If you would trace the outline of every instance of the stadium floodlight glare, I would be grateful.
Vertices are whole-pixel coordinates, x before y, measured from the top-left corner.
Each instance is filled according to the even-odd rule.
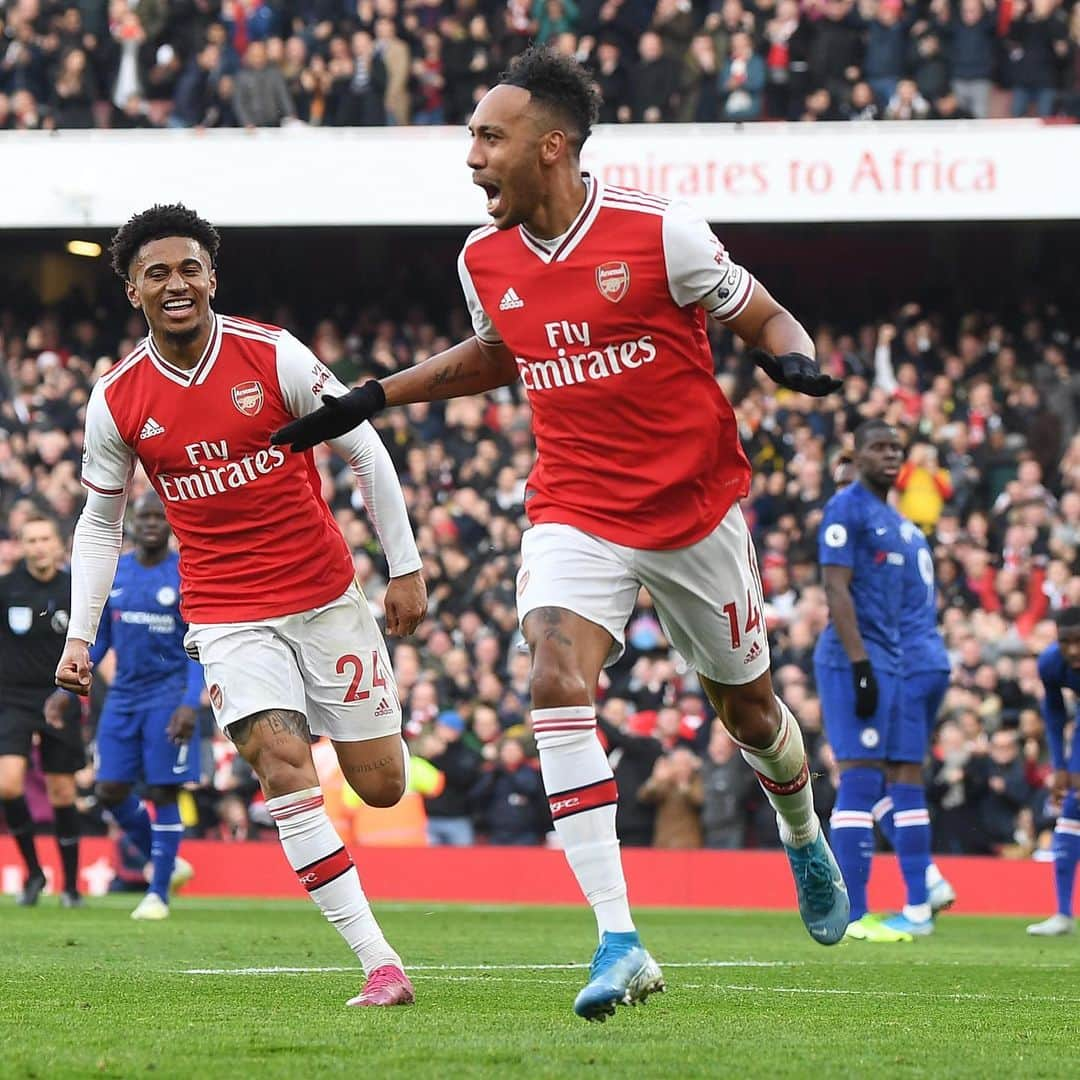
[[[68,242],[66,248],[67,252],[73,255],[92,258],[99,257],[102,253],[102,246],[94,241],[80,240],[75,239]]]

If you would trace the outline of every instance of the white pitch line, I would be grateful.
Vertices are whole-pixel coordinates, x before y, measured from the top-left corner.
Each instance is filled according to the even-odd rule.
[[[588,969],[590,965],[582,963],[561,964],[449,965],[406,965],[406,972],[452,972],[571,971]],[[238,976],[356,972],[358,967],[321,966],[317,967],[276,967],[204,968],[181,969],[176,973],[190,975]],[[796,963],[746,960],[742,961],[713,961],[664,963],[663,968],[670,969],[755,968],[789,967],[800,966]]]
[[[1067,1004],[1080,1002],[1080,997],[1066,997],[1051,995],[1001,995],[959,992],[863,990],[840,988],[776,987],[729,985],[711,987],[707,985],[685,986],[686,989],[717,989],[745,993],[768,993],[886,997],[891,998],[906,998],[911,997],[956,1000],[986,1001],[1000,1003],[1011,1001],[1021,1004],[1034,1003],[1062,1003]]]

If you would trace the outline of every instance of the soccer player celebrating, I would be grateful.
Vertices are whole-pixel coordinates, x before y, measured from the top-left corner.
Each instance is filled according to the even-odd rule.
[[[900,784],[917,768],[902,757],[900,711],[903,660],[901,626],[896,606],[905,589],[905,521],[887,502],[904,456],[897,432],[883,420],[867,420],[855,432],[855,464],[857,479],[830,499],[825,508],[819,534],[819,554],[831,618],[814,651],[815,672],[827,734],[842,772],[831,822],[833,842],[850,896],[851,916],[847,937],[875,941],[912,941],[912,934],[867,917],[866,893],[874,847],[873,808],[884,796],[886,760],[897,764],[892,773]]]
[[[0,624],[0,805],[28,872],[16,903],[26,906],[35,905],[47,881],[37,856],[33,823],[25,797],[25,777],[34,739],[38,740],[47,793],[51,805],[64,880],[60,901],[65,908],[84,905],[78,889],[79,836],[74,774],[85,765],[79,709],[69,700],[67,709],[44,711],[53,688],[52,674],[62,650],[69,619],[71,584],[70,574],[60,569],[64,548],[55,522],[37,514],[26,519],[20,531],[24,559],[10,573],[0,578],[0,604],[5,616]]]
[[[150,332],[131,354],[98,381],[87,406],[83,476],[89,498],[74,532],[72,618],[56,682],[83,695],[90,686],[90,650],[116,572],[128,486],[136,460],[143,465],[179,544],[181,611],[189,626],[184,645],[202,664],[215,717],[259,778],[287,858],[305,889],[357,955],[368,979],[352,1005],[392,1005],[412,1002],[413,989],[371,911],[350,856],[327,816],[309,746],[312,734],[329,736],[348,784],[371,806],[393,806],[404,792],[406,769],[399,699],[382,637],[355,579],[351,553],[320,493],[320,479],[310,454],[296,456],[268,446],[270,431],[316,407],[323,389],[346,390],[303,344],[285,330],[213,312],[219,234],[210,224],[182,206],[155,206],[129,220],[110,245],[114,269],[124,282],[128,300],[146,316]],[[389,632],[410,634],[426,611],[426,595],[402,494],[389,457],[370,425],[335,440],[335,451],[350,462],[391,567],[385,602]]]
[[[1080,695],[1080,606],[1060,610],[1055,617],[1058,641],[1043,651],[1038,660],[1039,675],[1044,687],[1043,714],[1053,767],[1052,795],[1060,810],[1053,837],[1054,871],[1057,911],[1044,921],[1028,926],[1027,933],[1037,936],[1057,936],[1072,933],[1074,929],[1072,900],[1077,867],[1080,859],[1080,739],[1074,727],[1068,759],[1065,754],[1064,731],[1069,718],[1062,690],[1068,689],[1075,695]]]
[[[170,886],[190,877],[190,866],[176,861],[183,828],[177,804],[179,785],[200,780],[200,762],[197,714],[204,681],[201,666],[187,655],[183,645],[187,628],[179,612],[180,569],[177,555],[169,551],[170,532],[159,495],[151,490],[136,503],[134,517],[134,551],[121,557],[89,659],[96,664],[111,647],[116,655],[115,673],[97,728],[97,795],[135,848],[141,851],[152,872],[148,891],[131,915],[136,920],[167,919]],[[132,783],[142,779],[155,808],[153,825],[142,801],[132,793]]]
[[[596,915],[601,941],[574,1011],[596,1020],[663,987],[661,971],[641,945],[629,910],[615,827],[617,788],[596,732],[595,693],[600,670],[624,651],[624,631],[641,584],[649,589],[669,639],[696,669],[723,722],[739,742],[778,813],[780,830],[794,872],[802,917],[814,939],[830,945],[842,936],[849,911],[841,877],[814,814],[802,739],[796,719],[772,691],[761,591],[752,543],[737,503],[748,491],[750,469],[739,443],[733,410],[716,383],[705,323],[709,313],[759,350],[757,360],[774,380],[797,391],[823,396],[841,385],[818,370],[806,330],[745,270],[733,262],[706,224],[684,206],[650,194],[607,185],[580,169],[579,153],[596,117],[598,98],[588,73],[572,59],[534,48],[520,55],[473,112],[467,165],[486,194],[491,224],[470,234],[458,264],[476,335],[405,372],[362,386],[274,435],[298,451],[349,430],[387,406],[480,393],[521,380],[532,408],[538,458],[527,485],[526,506],[533,527],[525,534],[517,586],[519,614],[532,657],[532,721],[554,824],[573,872]]]

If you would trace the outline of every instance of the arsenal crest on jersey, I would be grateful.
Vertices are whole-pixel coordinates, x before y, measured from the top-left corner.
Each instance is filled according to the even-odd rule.
[[[264,395],[261,383],[253,380],[239,384],[233,387],[231,392],[233,404],[243,415],[251,417],[257,415],[260,411],[264,402]]]
[[[599,291],[603,297],[613,303],[619,302],[627,293],[630,282],[630,272],[626,262],[614,261],[600,265],[596,269],[596,280]]]

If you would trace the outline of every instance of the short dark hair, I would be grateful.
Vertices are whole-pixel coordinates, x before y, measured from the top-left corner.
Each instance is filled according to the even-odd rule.
[[[854,431],[854,444],[857,451],[863,449],[873,436],[881,431],[895,432],[894,426],[883,419],[879,417],[865,420]]]
[[[1059,631],[1071,632],[1080,630],[1080,606],[1070,606],[1057,611],[1054,615],[1054,620]]]
[[[186,237],[196,240],[209,254],[212,266],[216,266],[220,237],[213,225],[180,203],[170,204],[157,204],[133,217],[116,232],[110,243],[111,266],[123,282],[129,279],[130,266],[142,246],[148,242],[172,236]]]
[[[533,99],[556,112],[569,121],[567,133],[577,152],[591,134],[592,125],[597,121],[601,98],[592,78],[586,69],[573,57],[562,55],[544,46],[531,46],[511,60],[507,69],[500,77],[500,83],[520,87],[528,91]]]

